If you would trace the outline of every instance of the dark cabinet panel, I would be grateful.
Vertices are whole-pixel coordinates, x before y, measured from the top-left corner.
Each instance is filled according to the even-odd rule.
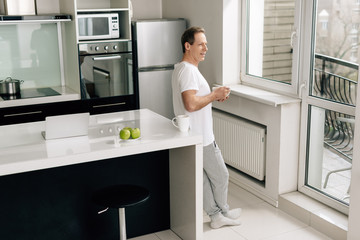
[[[3,125],[22,123],[29,122],[40,121],[44,120],[46,115],[44,106],[40,105],[32,105],[30,106],[11,107],[7,108],[0,108],[0,124]]]
[[[4,108],[0,108],[0,125],[5,125],[22,123],[38,121],[44,121],[46,116],[51,116],[77,113],[88,112],[91,114],[98,114],[131,110],[138,109],[139,104],[136,95],[128,95],[126,96],[122,96],[103,98],[84,100],[77,100],[43,104],[32,105],[13,107]]]
[[[84,104],[79,100],[74,100],[76,101],[70,101],[58,102],[54,103],[44,104],[46,117],[47,116],[51,116],[67,114],[79,113],[84,112],[88,112],[87,106]]]
[[[0,124],[3,125],[15,124],[22,123],[38,121],[44,121],[46,116],[50,116],[66,114],[78,113],[83,112],[87,112],[88,110],[84,104],[79,100],[75,101],[70,101],[42,104],[13,107],[4,108],[0,108]]]
[[[144,203],[133,207],[126,208],[127,237],[131,238],[164,230],[170,228],[169,181],[169,151],[161,151],[118,158],[109,159],[92,162],[4,176],[0,177],[0,186],[2,193],[0,200],[0,224],[1,228],[0,239],[9,240],[29,239],[44,240],[63,240],[67,239],[102,240],[119,239],[119,232],[118,213],[117,209],[110,209],[100,215],[96,213],[104,208],[92,202],[92,196],[98,189],[117,184],[134,184],[148,188],[151,197]]]
[[[138,104],[134,95],[130,95],[126,96],[122,96],[103,98],[86,100],[82,100],[83,104],[87,106],[88,108],[88,112],[90,112],[90,114],[100,114],[104,113],[115,112],[131,110],[138,109]]]

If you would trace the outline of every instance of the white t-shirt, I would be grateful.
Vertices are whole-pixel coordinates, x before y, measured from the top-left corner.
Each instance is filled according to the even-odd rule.
[[[203,136],[203,145],[206,146],[210,144],[214,141],[213,127],[212,110],[212,103],[209,104],[201,109],[197,111],[192,112],[188,112],[185,108],[182,97],[181,93],[188,90],[197,90],[196,96],[203,96],[207,95],[211,93],[210,88],[206,80],[202,75],[196,66],[190,63],[184,61],[179,63],[175,64],[174,69],[172,76],[173,107],[175,116],[180,115],[187,114],[190,118],[190,127],[191,131],[202,134]]]

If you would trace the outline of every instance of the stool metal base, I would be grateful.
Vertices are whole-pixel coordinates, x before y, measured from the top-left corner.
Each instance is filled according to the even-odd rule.
[[[126,231],[125,214],[125,208],[119,208],[119,224],[120,236],[120,240],[125,240],[127,239],[126,235]]]

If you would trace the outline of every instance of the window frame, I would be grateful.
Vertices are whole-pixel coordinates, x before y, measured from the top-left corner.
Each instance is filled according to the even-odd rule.
[[[241,58],[241,62],[240,83],[244,85],[250,86],[293,97],[298,97],[302,86],[299,83],[299,52],[300,42],[301,30],[300,25],[301,21],[300,17],[301,9],[301,0],[295,0],[295,11],[293,31],[292,38],[293,53],[292,74],[291,84],[287,84],[273,80],[247,74],[247,65],[248,53],[247,48],[248,38],[248,23],[247,25],[248,17],[248,10],[250,1],[254,2],[254,0],[242,0],[241,13],[242,13],[241,24],[242,29],[241,46],[242,53]]]

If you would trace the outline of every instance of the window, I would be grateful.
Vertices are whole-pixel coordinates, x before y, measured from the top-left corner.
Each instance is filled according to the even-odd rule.
[[[281,1],[273,0],[246,0],[243,12],[244,19],[243,24],[243,29],[246,29],[245,40],[243,43],[243,48],[247,53],[243,54],[242,67],[242,83],[268,89],[287,94],[297,94],[298,52],[298,40],[297,36],[299,33],[297,7],[298,9],[298,1],[294,0]]]

